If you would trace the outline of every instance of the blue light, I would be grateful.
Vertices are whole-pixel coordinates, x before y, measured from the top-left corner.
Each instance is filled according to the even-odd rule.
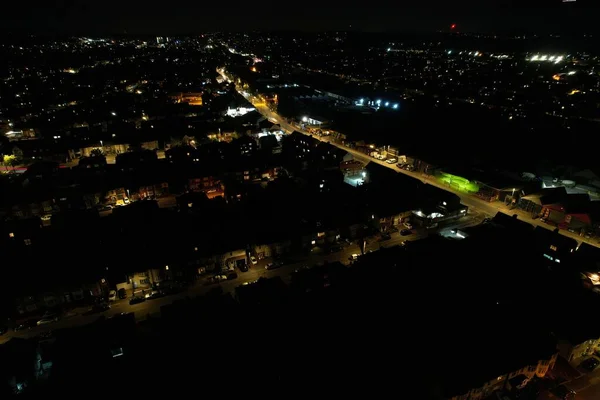
[[[386,102],[385,105],[387,108],[389,106],[389,102]]]
[[[393,107],[394,109],[398,109],[398,104],[394,104]]]
[[[375,101],[377,102],[375,103],[380,104],[381,102],[381,100],[379,99]]]

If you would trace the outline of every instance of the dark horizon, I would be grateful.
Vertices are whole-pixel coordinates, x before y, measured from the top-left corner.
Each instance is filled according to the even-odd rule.
[[[431,0],[417,5],[389,5],[371,9],[353,6],[341,7],[324,6],[315,2],[303,2],[300,8],[289,10],[279,4],[244,5],[237,7],[203,6],[191,3],[180,3],[172,9],[133,3],[121,4],[109,1],[98,4],[90,2],[73,3],[64,0],[60,6],[38,6],[31,8],[24,5],[15,5],[11,13],[2,16],[2,31],[23,34],[70,34],[107,35],[120,34],[143,35],[184,35],[220,31],[336,31],[345,30],[371,32],[427,32],[449,30],[451,24],[457,24],[456,31],[488,33],[515,32],[563,33],[572,32],[597,32],[599,28],[594,22],[599,5],[583,1],[564,3],[560,0],[519,2],[502,0],[489,1],[484,4],[472,1],[443,2],[439,0]]]

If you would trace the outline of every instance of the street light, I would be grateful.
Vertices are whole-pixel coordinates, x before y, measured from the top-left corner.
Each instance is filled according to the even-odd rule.
[[[168,271],[169,270],[169,266],[167,265],[165,265],[165,270]]]

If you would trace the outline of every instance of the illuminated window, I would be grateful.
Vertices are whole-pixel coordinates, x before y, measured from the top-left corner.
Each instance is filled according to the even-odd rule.
[[[325,232],[319,232],[317,236],[320,238],[325,236]]]
[[[13,232],[10,232],[9,235],[10,238],[14,238],[15,237]]]
[[[550,248],[551,250],[556,251],[557,251],[557,247],[553,245],[551,245]]]
[[[30,239],[24,239],[24,244],[28,246],[32,244],[30,243],[32,243]]]

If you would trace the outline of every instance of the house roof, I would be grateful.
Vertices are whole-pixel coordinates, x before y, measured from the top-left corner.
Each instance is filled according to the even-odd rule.
[[[584,193],[585,194],[568,194],[563,202],[566,214],[588,214],[590,211],[590,199],[589,195]]]
[[[560,249],[564,250],[569,249],[573,249],[577,248],[578,244],[576,240],[563,235],[557,232],[559,230],[550,230],[543,227],[537,226],[534,230],[534,237],[536,241],[540,244],[544,246],[549,246],[553,245]]]
[[[523,233],[532,233],[534,229],[533,225],[529,223],[519,219],[514,215],[510,216],[499,211],[492,220],[494,224],[501,226],[507,229]]]
[[[566,189],[563,187],[559,187],[555,188],[546,188],[534,193],[528,195],[521,198],[531,201],[536,204],[540,205],[561,204],[567,195]]]

